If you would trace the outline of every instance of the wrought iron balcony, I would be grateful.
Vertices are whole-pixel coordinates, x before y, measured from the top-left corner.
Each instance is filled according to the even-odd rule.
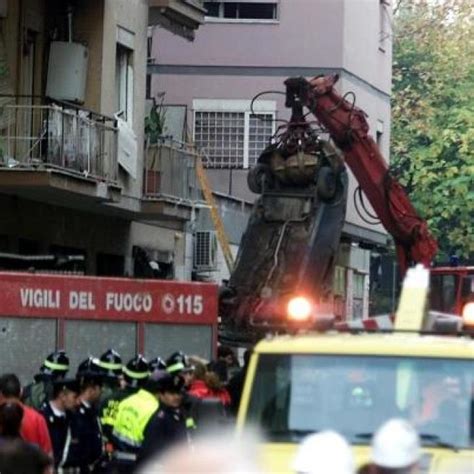
[[[14,97],[0,96],[0,119],[0,169],[22,168],[27,169],[54,169],[87,178],[116,184],[118,176],[117,151],[117,130],[115,120],[71,104],[45,100],[38,97]]]

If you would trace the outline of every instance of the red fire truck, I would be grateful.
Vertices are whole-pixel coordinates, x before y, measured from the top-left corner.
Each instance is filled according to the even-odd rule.
[[[217,288],[215,284],[182,282],[163,280],[147,280],[22,273],[0,273],[0,372],[13,371],[25,379],[30,378],[43,361],[46,354],[57,348],[64,348],[70,356],[72,370],[88,355],[98,355],[110,347],[116,349],[125,361],[140,352],[149,357],[161,356],[166,357],[177,349],[211,359],[217,342]]]

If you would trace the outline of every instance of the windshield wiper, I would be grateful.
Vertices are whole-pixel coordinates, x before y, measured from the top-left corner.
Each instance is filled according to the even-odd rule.
[[[448,442],[443,440],[440,436],[434,434],[426,433],[420,433],[419,436],[422,441],[427,441],[433,443],[436,447],[440,447],[454,450],[455,452],[459,451],[459,448],[451,443]]]

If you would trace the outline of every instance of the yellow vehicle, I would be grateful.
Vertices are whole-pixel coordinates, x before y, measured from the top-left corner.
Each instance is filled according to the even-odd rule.
[[[467,337],[424,335],[414,333],[356,334],[329,332],[325,334],[282,336],[264,340],[257,344],[250,362],[238,416],[238,430],[255,425],[262,431],[265,438],[262,450],[264,468],[268,472],[292,472],[291,465],[298,444],[303,437],[314,432],[329,429],[339,432],[353,445],[356,462],[359,466],[369,461],[370,442],[373,434],[382,423],[393,417],[408,419],[415,426],[420,436],[423,449],[421,472],[438,473],[474,473],[474,341]]]

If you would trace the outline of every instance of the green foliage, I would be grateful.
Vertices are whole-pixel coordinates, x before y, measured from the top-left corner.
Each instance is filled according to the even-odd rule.
[[[166,113],[163,104],[164,98],[164,94],[162,94],[158,103],[154,97],[153,100],[153,104],[149,114],[145,119],[145,135],[146,139],[149,144],[156,144],[161,136],[163,135],[165,122],[165,117]]]
[[[400,181],[407,189],[414,204],[425,219],[438,240],[442,257],[453,250],[466,258],[474,258],[474,5],[472,0],[406,0],[401,3],[394,20],[394,36],[392,147],[391,152],[394,170]]]

